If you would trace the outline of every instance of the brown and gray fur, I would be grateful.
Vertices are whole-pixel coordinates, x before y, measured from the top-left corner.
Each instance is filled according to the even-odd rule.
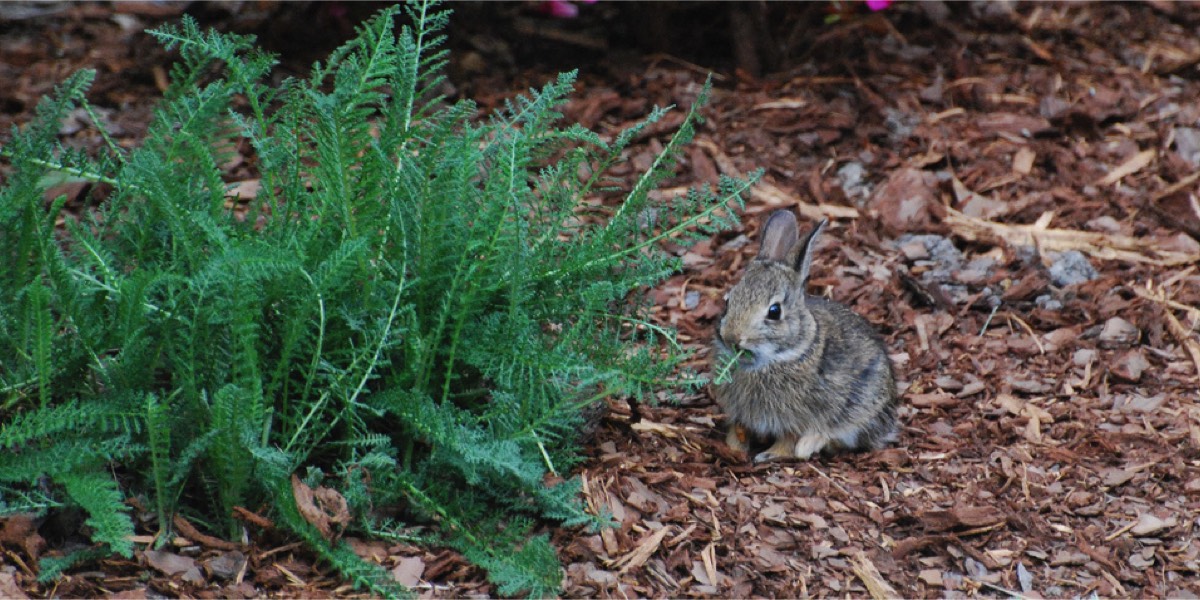
[[[715,388],[717,401],[728,415],[731,424],[726,443],[737,450],[748,451],[746,437],[775,440],[772,446],[755,456],[755,462],[786,458],[806,459],[821,451],[878,449],[897,438],[896,388],[886,348],[868,321],[841,304],[805,294],[815,240],[827,223],[824,219],[803,239],[799,239],[795,216],[790,211],[774,211],[764,226],[759,254],[727,296],[727,311],[721,320],[715,344],[718,365],[724,364],[735,351],[743,350],[730,382]]]

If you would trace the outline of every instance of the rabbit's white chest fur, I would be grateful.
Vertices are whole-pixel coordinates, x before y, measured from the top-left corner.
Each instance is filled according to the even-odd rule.
[[[799,373],[778,363],[767,362],[760,368],[745,369],[734,374],[731,382],[719,389],[717,398],[730,419],[762,437],[776,437],[784,435],[802,435],[810,429],[820,429],[821,416],[820,407],[811,402],[797,400],[803,398],[820,398],[820,393],[809,394],[805,392],[818,392],[814,373]]]

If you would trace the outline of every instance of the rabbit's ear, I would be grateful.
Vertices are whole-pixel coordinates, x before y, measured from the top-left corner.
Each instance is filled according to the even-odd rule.
[[[788,261],[799,274],[799,281],[801,285],[806,284],[809,276],[815,241],[828,223],[828,219],[824,218],[814,226],[810,233],[792,247],[788,255]]]
[[[787,259],[788,253],[796,244],[798,237],[798,228],[796,218],[792,212],[785,210],[777,210],[770,215],[763,228],[761,235],[761,244],[758,258],[764,260],[783,262]]]

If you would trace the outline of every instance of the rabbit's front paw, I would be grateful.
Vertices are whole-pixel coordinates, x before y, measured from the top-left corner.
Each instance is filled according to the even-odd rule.
[[[796,439],[791,437],[779,437],[771,447],[755,456],[753,462],[757,464],[777,460],[796,458],[795,450],[797,445]]]

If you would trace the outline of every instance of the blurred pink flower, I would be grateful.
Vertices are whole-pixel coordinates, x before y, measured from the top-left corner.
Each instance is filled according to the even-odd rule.
[[[870,10],[874,12],[883,10],[889,7],[893,2],[893,0],[865,0],[866,5]]]
[[[555,18],[568,19],[578,16],[579,9],[574,2],[567,0],[544,0],[537,5],[536,10],[541,13]],[[585,4],[592,4],[598,0],[577,0]]]

